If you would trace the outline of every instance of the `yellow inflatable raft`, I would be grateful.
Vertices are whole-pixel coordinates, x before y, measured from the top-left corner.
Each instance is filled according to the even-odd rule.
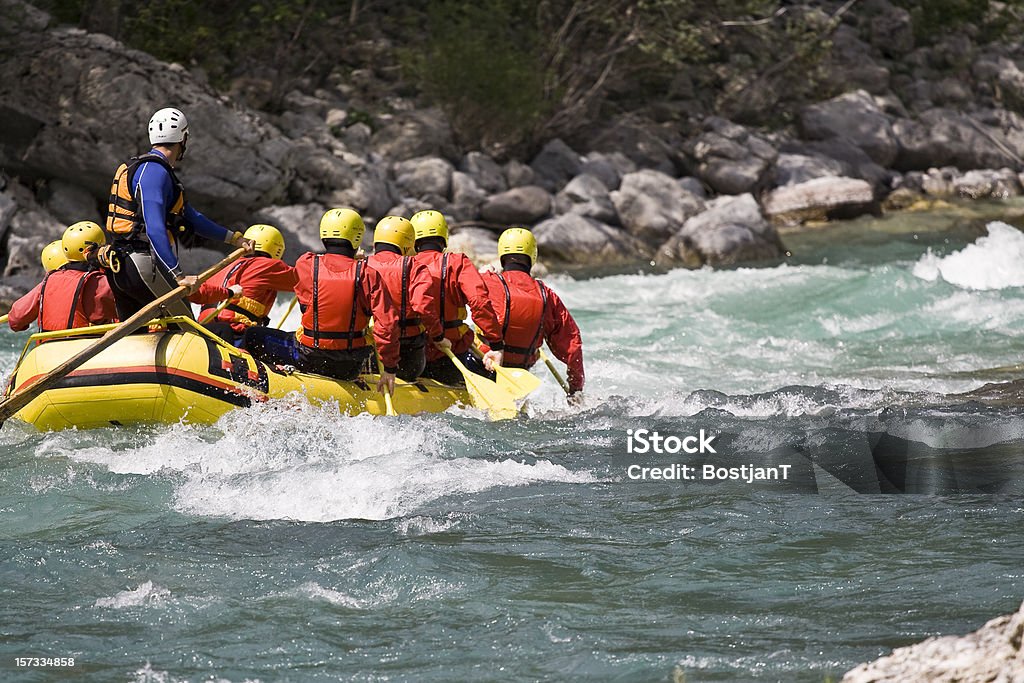
[[[384,397],[375,390],[378,375],[364,375],[352,383],[299,372],[285,372],[258,361],[187,319],[169,319],[163,322],[181,322],[185,330],[134,334],[117,341],[21,409],[14,417],[44,431],[71,428],[94,428],[117,425],[187,422],[210,424],[232,409],[300,392],[312,402],[336,401],[344,414],[386,414]],[[5,396],[43,375],[95,341],[97,337],[112,325],[32,335],[8,384]],[[446,386],[432,380],[419,380],[414,383],[397,382],[392,404],[399,415],[443,411],[456,404],[470,404],[466,389]]]

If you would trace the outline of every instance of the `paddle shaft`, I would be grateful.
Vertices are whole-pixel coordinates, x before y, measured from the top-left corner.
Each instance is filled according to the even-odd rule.
[[[9,314],[4,314],[6,315],[0,316],[0,325],[7,323],[7,322],[9,318]]]
[[[290,303],[285,312],[284,315],[277,325],[277,329],[281,329],[294,308],[297,302],[297,297],[295,297]]]
[[[543,349],[539,349],[539,353],[544,362],[559,384],[567,395],[571,395],[571,390],[566,381],[561,375],[552,362],[549,356],[545,353]]]
[[[100,339],[37,380],[0,403],[0,424],[26,406],[37,396],[55,384],[62,378],[107,348],[149,322],[155,312],[167,303],[188,294],[190,289],[185,286],[178,286],[145,306],[118,326],[104,334]],[[245,248],[239,248],[221,261],[197,276],[197,286],[246,253]]]
[[[198,321],[200,324],[205,325],[215,319],[227,306],[231,301],[230,297],[220,303],[215,309]]]

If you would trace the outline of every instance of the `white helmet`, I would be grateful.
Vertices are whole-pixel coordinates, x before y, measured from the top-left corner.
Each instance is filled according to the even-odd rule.
[[[148,129],[150,144],[178,143],[186,141],[188,134],[188,122],[184,113],[180,109],[168,107],[157,111],[150,120]]]

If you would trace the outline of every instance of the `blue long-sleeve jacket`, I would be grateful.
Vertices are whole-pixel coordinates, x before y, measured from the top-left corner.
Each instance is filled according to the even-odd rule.
[[[138,165],[132,179],[132,193],[140,207],[145,226],[146,235],[156,256],[162,265],[176,277],[182,275],[175,247],[168,233],[167,222],[168,214],[174,202],[174,184],[170,174],[164,166],[157,162],[147,161]],[[186,225],[190,227],[200,236],[213,240],[224,241],[231,232],[226,228],[209,219],[186,202],[184,207],[183,218]],[[158,151],[154,149],[148,153],[164,156]]]

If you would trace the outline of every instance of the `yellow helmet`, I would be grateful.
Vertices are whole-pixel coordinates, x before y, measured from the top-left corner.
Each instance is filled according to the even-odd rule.
[[[105,234],[99,225],[91,221],[80,221],[69,226],[64,232],[61,240],[64,254],[68,261],[85,261],[86,253],[92,246],[101,246],[105,244]]]
[[[322,218],[320,224],[320,236],[321,240],[334,239],[341,239],[349,241],[354,248],[358,248],[361,244],[365,228],[365,223],[357,212],[349,208],[335,208],[327,211]]]
[[[63,250],[62,240],[58,239],[53,241],[44,247],[41,254],[41,262],[46,272],[50,272],[59,268],[68,262]]]
[[[415,239],[417,240],[428,237],[441,237],[447,243],[449,235],[449,229],[446,221],[443,215],[439,212],[435,210],[425,210],[412,215],[411,222],[414,228]]]
[[[377,223],[373,238],[374,243],[384,243],[393,245],[401,249],[403,254],[409,254],[413,249],[415,238],[415,230],[412,223],[406,218],[395,216],[386,216]]]
[[[285,242],[282,234],[276,227],[266,224],[256,224],[249,227],[244,234],[244,238],[255,241],[255,251],[268,254],[271,258],[280,259],[283,255],[285,251]]]
[[[530,258],[531,266],[536,263],[538,255],[538,250],[536,240],[530,231],[524,228],[516,227],[505,230],[500,236],[498,242],[498,254],[499,258],[505,255],[512,254],[525,254]]]

